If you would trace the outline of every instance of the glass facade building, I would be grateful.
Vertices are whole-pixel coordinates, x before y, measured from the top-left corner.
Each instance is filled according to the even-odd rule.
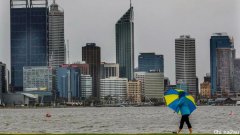
[[[124,78],[128,78],[129,80],[133,80],[134,76],[134,25],[133,16],[134,18],[133,8],[131,5],[130,8],[118,21],[115,26],[116,34],[116,61],[119,65],[119,69],[120,73],[119,72],[120,77]]]
[[[47,66],[48,64],[48,8],[47,4],[48,4],[47,0],[41,0],[37,1],[27,0],[24,1],[10,0],[10,11],[11,33],[11,81],[14,91],[23,91],[23,66]]]
[[[80,100],[81,95],[80,94],[80,80],[81,78],[80,73],[80,69],[76,67],[73,67],[63,66],[56,69],[56,77],[57,91],[59,98],[64,99],[68,99],[69,102],[71,102],[73,98],[73,100]]]
[[[225,33],[216,33],[212,35],[210,41],[210,66],[211,82],[211,95],[214,95],[216,93],[217,89],[217,60],[218,62],[217,49],[220,48],[234,48],[233,42],[231,40],[229,36]]]
[[[24,91],[48,91],[52,92],[53,80],[53,69],[51,67],[45,66],[41,67],[35,66],[31,66],[33,67],[23,67],[23,85]]]
[[[159,71],[163,73],[164,73],[164,56],[162,55],[155,55],[155,53],[140,53],[140,55],[138,57],[138,64],[139,62],[138,71],[142,72],[140,71],[149,72],[151,70]]]
[[[90,97],[91,95],[92,97],[92,77],[89,75],[85,75],[81,74],[81,99],[86,99]]]

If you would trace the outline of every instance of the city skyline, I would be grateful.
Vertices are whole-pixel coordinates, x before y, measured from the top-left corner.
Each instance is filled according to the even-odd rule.
[[[181,2],[177,1],[162,1],[152,0],[147,2],[146,0],[134,0],[133,4],[135,15],[135,67],[138,65],[136,60],[140,52],[154,52],[158,54],[163,54],[165,58],[165,70],[165,76],[169,77],[171,83],[175,83],[174,58],[174,39],[183,34],[188,34],[196,38],[197,75],[202,83],[202,79],[205,74],[210,72],[209,47],[210,49],[210,36],[216,32],[227,32],[229,36],[233,36],[235,39],[235,47],[237,51],[237,59],[238,57],[239,31],[236,29],[240,28],[238,24],[239,20],[237,9],[239,1],[235,0],[230,2],[225,0],[214,0],[209,2],[208,0],[198,1],[182,0]],[[65,26],[66,32],[66,39],[70,39],[70,62],[81,61],[81,47],[85,45],[88,42],[96,42],[102,49],[102,61],[111,62],[115,62],[115,34],[114,25],[116,21],[129,7],[129,0],[119,1],[121,0],[98,0],[100,1],[92,0],[72,1],[74,5],[68,1],[59,0],[55,1],[64,9],[66,22]],[[5,49],[0,50],[0,60],[8,65],[7,68],[10,69],[10,51],[9,22],[9,11],[9,1],[0,1],[1,9],[0,17],[8,18],[1,21],[0,28],[5,32],[1,32],[0,41],[0,47]],[[104,19],[103,23],[98,23],[101,18]],[[80,12],[74,16],[75,12]],[[172,6],[163,6],[167,4]],[[49,1],[49,5],[53,2]],[[184,6],[187,4],[187,8]],[[202,8],[203,5],[206,8]],[[179,20],[176,22],[173,20]]]

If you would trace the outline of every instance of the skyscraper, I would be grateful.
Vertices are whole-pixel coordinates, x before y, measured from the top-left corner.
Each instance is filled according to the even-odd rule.
[[[228,33],[216,33],[212,35],[210,41],[210,64],[211,82],[211,92],[212,96],[216,94],[217,88],[218,69],[217,69],[218,64],[217,62],[219,57],[221,56],[218,56],[217,49],[224,48],[234,48],[233,42],[227,34]],[[235,54],[234,50],[231,55],[235,55],[234,52]],[[219,55],[221,52],[219,49],[219,51]],[[223,60],[222,62],[224,62]]]
[[[238,58],[239,59],[235,59],[234,62],[234,91],[237,91],[235,92],[240,93],[240,59]]]
[[[7,86],[6,71],[6,64],[5,64],[1,62],[0,63],[0,103],[1,105],[2,97],[2,93],[5,93],[7,90]]]
[[[99,99],[100,89],[100,72],[101,60],[100,47],[96,46],[96,44],[94,43],[87,43],[86,46],[82,47],[82,60],[89,64],[89,72],[92,77],[93,81],[93,91],[92,93],[94,97],[98,97]]]
[[[218,48],[216,49],[217,53],[217,78],[216,83],[217,87],[216,94],[218,97],[231,97],[235,95],[234,93],[233,86],[233,76],[234,70],[233,68],[234,64],[234,60],[235,58],[233,54],[233,48]]]
[[[130,79],[128,80],[133,80],[134,76],[134,19],[133,8],[130,4],[130,7],[126,13],[118,20],[115,26],[116,34],[116,61],[119,65],[120,74],[120,77],[124,77]]]
[[[140,55],[138,57],[138,61],[139,65],[138,67],[138,71],[142,71],[149,72],[151,70],[159,71],[163,73],[164,73],[164,56],[162,55],[157,55],[154,53],[140,53]]]
[[[183,35],[179,38],[175,39],[175,58],[176,76],[176,80],[177,82],[181,82],[187,85],[188,89],[188,92],[194,96],[196,98],[198,93],[196,83],[196,64],[195,45],[195,39],[190,37],[189,35]]]
[[[66,53],[64,41],[64,12],[55,2],[55,0],[52,2],[54,3],[50,5],[49,20],[49,55],[49,66],[56,67],[66,63]]]
[[[48,7],[48,0],[40,0],[36,1],[30,0],[10,0],[10,11],[11,33],[11,81],[14,91],[23,91],[23,66],[48,66],[48,12],[49,14]]]

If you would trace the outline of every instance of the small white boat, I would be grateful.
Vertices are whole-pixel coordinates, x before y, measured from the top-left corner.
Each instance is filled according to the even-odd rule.
[[[237,101],[236,104],[236,106],[240,106],[240,101]]]

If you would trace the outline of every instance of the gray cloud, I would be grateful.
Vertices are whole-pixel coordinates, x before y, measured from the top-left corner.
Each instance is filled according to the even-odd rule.
[[[174,59],[175,55],[174,48],[174,39],[183,34],[188,34],[195,38],[196,38],[197,66],[197,75],[201,82],[204,74],[210,72],[209,57],[209,40],[212,33],[217,32],[226,32],[235,38],[235,47],[237,50],[237,56],[239,56],[238,52],[240,49],[239,45],[240,25],[239,16],[240,6],[240,1],[236,0],[133,0],[135,16],[135,65],[137,65],[137,57],[140,52],[155,52],[158,54],[163,54],[165,58],[165,76],[169,77],[174,84],[175,78],[175,63]],[[71,62],[77,61],[81,61],[81,47],[85,45],[88,42],[96,42],[102,49],[102,61],[111,62],[115,62],[115,23],[124,13],[129,7],[129,0],[57,0],[57,3],[65,10],[65,31],[66,39],[70,39],[70,58]],[[8,63],[8,69],[10,62],[10,43],[9,6],[9,2],[6,0],[0,0],[0,16],[1,20],[0,27],[0,61]]]

